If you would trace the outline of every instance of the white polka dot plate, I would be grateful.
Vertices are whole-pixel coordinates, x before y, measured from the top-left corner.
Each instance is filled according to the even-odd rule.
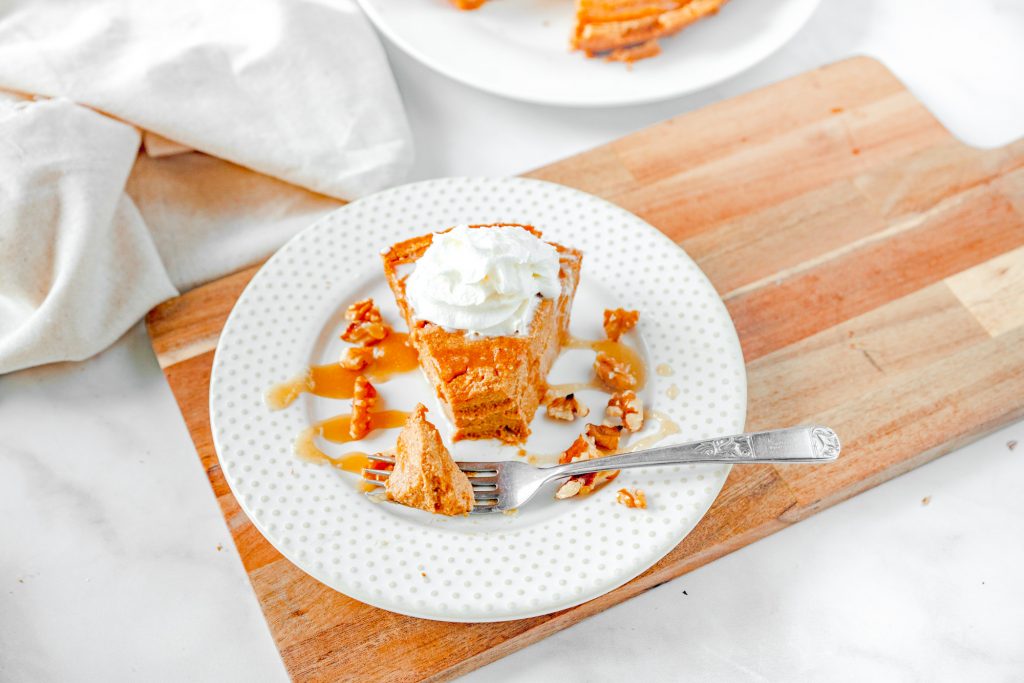
[[[210,404],[213,437],[220,462],[234,495],[264,536],[293,563],[326,585],[373,606],[417,617],[450,621],[495,621],[528,617],[570,607],[615,589],[654,564],[694,528],[722,487],[729,468],[723,465],[658,467],[625,471],[615,481],[586,498],[557,501],[546,491],[515,514],[447,518],[378,501],[359,490],[357,474],[299,460],[293,453],[294,438],[312,423],[350,410],[350,401],[302,395],[288,408],[272,412],[264,402],[264,390],[315,365],[336,361],[343,344],[338,338],[346,304],[373,295],[385,317],[401,330],[400,317],[382,274],[379,252],[396,241],[459,224],[506,222],[535,225],[548,239],[581,249],[585,257],[570,328],[576,338],[601,338],[602,310],[616,305],[641,311],[640,325],[624,339],[640,351],[650,372],[641,395],[646,406],[680,427],[661,444],[739,432],[744,428],[746,381],[741,351],[730,317],[710,282],[683,251],[643,220],[603,200],[563,186],[533,180],[451,178],[408,184],[354,202],[322,219],[287,243],[255,276],[235,305],[221,336],[212,370]],[[423,401],[448,445],[451,431],[426,380],[416,371],[375,385],[388,409],[408,410]],[[571,443],[585,422],[557,423],[539,410],[525,451],[535,454],[557,454]],[[553,384],[589,379],[593,351],[569,350],[560,357],[548,378]],[[460,441],[451,449],[456,459],[489,460],[524,457],[515,449],[490,441]],[[334,456],[352,450],[373,452],[394,446],[396,430],[378,430],[357,444],[322,446]],[[647,494],[647,509],[630,509],[616,502],[617,489],[637,486]],[[593,389],[579,392],[597,422],[608,397]],[[659,420],[652,418],[633,442],[657,431]]]

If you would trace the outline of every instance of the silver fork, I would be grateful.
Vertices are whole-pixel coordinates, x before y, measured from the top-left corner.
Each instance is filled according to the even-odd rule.
[[[816,463],[834,461],[840,454],[840,443],[835,431],[823,426],[802,426],[785,429],[748,433],[666,446],[561,465],[538,467],[517,461],[477,462],[456,462],[460,469],[468,475],[473,486],[476,502],[472,514],[486,514],[513,510],[528,502],[544,484],[555,480],[601,471],[651,466],[702,463],[750,464],[757,463]],[[390,471],[364,468],[362,472],[364,481],[376,486],[384,486]],[[393,464],[393,458],[371,454],[370,459]]]

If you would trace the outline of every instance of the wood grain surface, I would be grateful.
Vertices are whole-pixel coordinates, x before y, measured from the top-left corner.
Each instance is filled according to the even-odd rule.
[[[440,623],[405,617],[372,608],[326,588],[285,560],[256,530],[236,503],[221,473],[211,441],[207,400],[210,367],[219,332],[255,267],[204,286],[157,307],[147,318],[153,345],[185,419],[286,666],[295,680],[439,681],[472,670],[956,448],[1024,414],[1024,140],[996,150],[974,150],[956,141],[884,67],[866,57],[845,61],[663,123],[527,175],[595,193],[641,216],[680,244],[708,274],[732,313],[746,357],[749,381],[748,430],[817,421],[835,428],[845,444],[842,459],[829,467],[736,467],[707,516],[677,548],[644,574],[617,590],[573,609],[526,620],[486,624]]]

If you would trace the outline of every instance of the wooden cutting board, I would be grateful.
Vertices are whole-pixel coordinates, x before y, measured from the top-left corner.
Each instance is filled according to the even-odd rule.
[[[441,681],[472,670],[952,450],[1024,414],[1024,139],[1002,149],[980,151],[957,142],[883,66],[858,57],[665,122],[528,175],[592,192],[636,213],[677,241],[710,276],[733,316],[746,356],[749,379],[748,430],[814,422],[834,427],[844,442],[843,457],[832,466],[736,467],[704,521],[675,549],[639,578],[603,597],[559,613],[513,622],[462,625],[418,620],[372,608],[326,588],[285,560],[254,528],[229,492],[211,442],[207,404],[209,373],[219,331],[255,267],[203,286],[156,308],[147,318],[153,345],[184,416],[288,671],[297,680]]]

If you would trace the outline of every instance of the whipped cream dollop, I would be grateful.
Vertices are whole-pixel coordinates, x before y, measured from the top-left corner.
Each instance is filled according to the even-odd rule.
[[[561,293],[559,256],[555,248],[520,226],[495,226],[476,228],[458,226],[446,232],[434,234],[431,245],[415,263],[415,268],[406,281],[406,297],[417,318],[448,328],[486,336],[512,336],[526,333],[541,298],[555,298]]]

